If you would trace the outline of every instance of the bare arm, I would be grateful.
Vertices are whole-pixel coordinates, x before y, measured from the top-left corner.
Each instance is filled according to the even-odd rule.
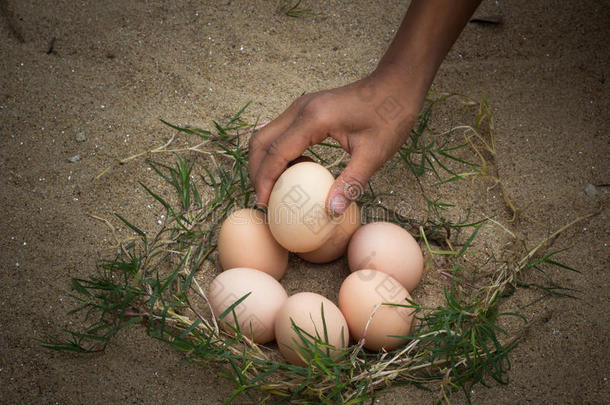
[[[370,76],[343,87],[305,95],[295,100],[287,110],[251,138],[249,159],[250,175],[257,193],[257,203],[262,206],[266,205],[273,185],[290,161],[297,158],[310,146],[332,136],[351,156],[350,162],[332,186],[328,197],[327,206],[332,215],[341,214],[379,167],[395,154],[407,137],[439,66],[481,0],[413,0],[393,41],[374,72]]]

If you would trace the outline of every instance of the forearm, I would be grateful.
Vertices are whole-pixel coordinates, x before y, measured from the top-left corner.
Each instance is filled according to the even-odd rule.
[[[328,194],[327,207],[330,213],[335,216],[342,214],[377,169],[396,153],[407,137],[420,109],[427,91],[441,62],[481,0],[413,0],[409,9],[392,43],[376,69],[370,76],[342,87],[305,95],[296,100],[286,111],[251,138],[249,153],[249,171],[255,185],[259,205],[264,206],[268,201],[272,187],[289,162],[299,157],[307,147],[321,142],[328,137],[334,138],[351,157],[347,166],[333,184]]]
[[[408,91],[413,98],[422,101],[431,84],[436,72],[447,53],[482,0],[413,0],[393,41],[372,76],[389,76],[391,81]]]

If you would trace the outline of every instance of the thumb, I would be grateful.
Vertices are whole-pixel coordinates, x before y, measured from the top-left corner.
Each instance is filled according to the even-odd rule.
[[[327,208],[329,213],[333,216],[339,216],[343,214],[349,205],[363,193],[365,186],[370,178],[380,166],[377,162],[365,153],[361,152],[360,153],[354,152],[347,166],[334,182],[330,189],[327,199]]]

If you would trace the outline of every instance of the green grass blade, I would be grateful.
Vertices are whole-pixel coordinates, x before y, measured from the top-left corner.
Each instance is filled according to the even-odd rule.
[[[115,216],[119,218],[124,224],[130,228],[144,239],[146,239],[146,234],[141,230],[139,228],[132,224],[119,214],[115,212]]]
[[[234,308],[237,306],[242,302],[249,296],[250,296],[252,292],[249,292],[237,300],[224,311],[218,316],[218,319],[221,320],[225,318],[228,314],[233,312]]]

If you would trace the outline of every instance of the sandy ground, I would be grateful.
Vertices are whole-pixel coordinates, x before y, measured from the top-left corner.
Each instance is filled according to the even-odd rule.
[[[372,70],[397,28],[407,5],[400,1],[305,1],[318,15],[300,20],[277,14],[275,1],[60,1],[0,0],[0,151],[2,170],[0,201],[5,213],[0,220],[0,323],[0,403],[98,404],[107,403],[221,403],[233,388],[213,370],[181,363],[181,356],[147,337],[138,329],[125,331],[105,354],[84,357],[45,351],[38,340],[70,326],[69,277],[91,275],[96,260],[108,254],[109,231],[89,214],[110,218],[115,211],[151,224],[158,212],[150,209],[137,180],[156,182],[142,162],[118,167],[96,181],[95,176],[118,158],[160,145],[172,134],[158,119],[201,126],[234,112],[252,99],[246,118],[272,119],[299,94],[355,81]],[[477,15],[502,15],[502,26],[469,25],[443,64],[433,86],[435,90],[458,92],[479,98],[486,93],[496,119],[499,173],[509,192],[524,210],[522,224],[533,240],[577,217],[601,208],[602,213],[565,233],[556,243],[568,249],[559,258],[583,271],[579,274],[554,273],[563,284],[579,290],[579,300],[547,300],[528,310],[528,315],[543,317],[513,353],[508,385],[477,386],[472,394],[474,403],[606,404],[609,390],[609,227],[607,206],[610,160],[608,72],[609,68],[610,4],[596,1],[563,2],[523,1],[485,1]],[[378,403],[429,403],[437,397],[412,388],[400,388]],[[585,195],[586,184],[598,185],[596,195]],[[78,153],[81,161],[67,162]]]

